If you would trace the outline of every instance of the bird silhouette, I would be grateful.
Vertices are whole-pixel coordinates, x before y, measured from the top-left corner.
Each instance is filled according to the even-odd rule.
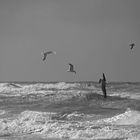
[[[134,48],[135,44],[133,43],[131,44],[129,44],[131,50]]]
[[[70,62],[69,65],[69,70],[68,68],[67,72],[74,72],[76,75],[76,71],[74,69],[74,64],[73,66]]]
[[[48,52],[43,52],[43,61],[45,61],[48,55],[51,54],[56,54],[56,52],[52,51],[46,51]]]

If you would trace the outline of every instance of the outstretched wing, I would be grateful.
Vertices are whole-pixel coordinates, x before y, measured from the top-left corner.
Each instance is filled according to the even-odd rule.
[[[52,51],[47,51],[46,54],[51,54],[55,52]]]
[[[48,51],[44,53],[42,54],[44,54],[43,61],[46,60],[47,55],[50,54],[56,54],[56,52],[52,51]]]

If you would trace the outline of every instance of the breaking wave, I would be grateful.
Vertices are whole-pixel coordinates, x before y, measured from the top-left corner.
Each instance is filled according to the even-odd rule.
[[[10,83],[1,83],[0,86],[1,91],[3,89],[7,89],[11,87],[12,88],[31,88],[29,89],[33,88],[31,89],[35,88],[39,88],[40,90],[40,88],[53,89],[65,89],[77,87],[81,84],[77,83],[70,83],[61,82],[57,83],[46,83],[48,84],[41,83],[33,84],[29,84],[25,85],[27,84],[23,85],[25,84]]]
[[[1,83],[0,86],[0,93],[4,95],[5,94],[3,93],[7,93],[5,95],[10,96],[10,95],[13,96],[17,96],[29,94],[37,94],[41,93],[40,94],[48,91],[51,92],[51,91],[64,90],[72,89],[77,88],[81,85],[77,83],[71,83],[59,82],[61,83],[57,83],[53,84],[55,83],[50,84],[52,83],[44,84],[40,83],[34,84],[26,84],[28,85],[13,83]]]
[[[39,135],[45,138],[62,138],[87,140],[100,139],[111,139],[140,140],[140,105],[139,101],[140,93],[140,84],[131,84],[127,83],[123,84],[111,84],[107,86],[107,92],[108,97],[104,100],[100,87],[97,83],[87,82],[79,83],[81,82],[69,83],[62,82],[54,83],[16,83],[0,83],[0,137],[3,138],[8,137],[28,135]]]
[[[15,136],[27,134],[40,134],[43,136],[41,137],[50,138],[59,138],[80,139],[88,139],[90,140],[94,138],[95,139],[106,139],[125,138],[129,138],[129,139],[134,137],[136,138],[140,137],[140,130],[135,127],[140,125],[140,112],[128,109],[127,111],[123,113],[110,118],[97,120],[95,119],[90,120],[89,118],[93,118],[98,116],[92,115],[80,114],[76,112],[74,112],[70,114],[62,114],[50,112],[45,112],[25,111],[23,112],[16,117],[4,119],[0,119],[0,136]],[[126,125],[127,127],[123,126]]]
[[[113,117],[102,120],[104,122],[117,125],[140,125],[140,112],[139,111],[135,111],[128,108],[125,112],[125,113],[117,115]]]
[[[126,92],[122,91],[117,91],[119,92],[114,92],[109,96],[118,96],[122,98],[126,98],[133,99],[140,100],[140,92],[134,92],[136,93],[125,91]]]

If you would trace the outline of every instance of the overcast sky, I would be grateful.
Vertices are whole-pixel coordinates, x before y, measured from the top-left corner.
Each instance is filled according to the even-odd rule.
[[[81,81],[85,80],[94,81],[98,81],[102,74],[104,72],[108,81],[140,81],[140,6],[140,0],[0,0],[0,81]],[[49,56],[46,62],[43,62],[41,52],[47,50],[53,50],[57,53]],[[68,68],[68,63],[71,63],[75,65],[76,74],[65,72]],[[131,51],[129,47],[129,43],[135,43],[136,47]]]

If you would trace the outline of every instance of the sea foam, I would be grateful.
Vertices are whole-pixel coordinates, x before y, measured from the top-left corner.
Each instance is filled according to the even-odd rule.
[[[128,108],[125,112],[125,113],[120,114],[110,118],[104,119],[102,120],[103,122],[117,125],[140,125],[140,112],[139,111],[135,111]]]
[[[105,139],[126,138],[131,138],[133,137],[138,138],[140,133],[140,131],[135,127],[134,126],[139,124],[140,113],[136,111],[127,110],[124,114],[117,115],[111,118],[103,119],[96,121],[97,120],[91,121],[85,121],[87,120],[80,121],[81,117],[85,117],[84,114],[77,114],[76,112],[71,114],[62,114],[62,115],[55,113],[47,112],[25,111],[20,114],[16,117],[12,118],[2,119],[0,121],[0,136],[15,136],[19,135],[20,136],[30,134],[38,134],[46,138],[59,138],[80,139],[90,139],[88,140],[97,139]],[[71,118],[76,118],[74,117],[79,118],[79,121]],[[127,124],[127,127],[122,126]],[[67,120],[63,119],[65,118],[69,119]],[[133,121],[131,120],[134,119]]]

